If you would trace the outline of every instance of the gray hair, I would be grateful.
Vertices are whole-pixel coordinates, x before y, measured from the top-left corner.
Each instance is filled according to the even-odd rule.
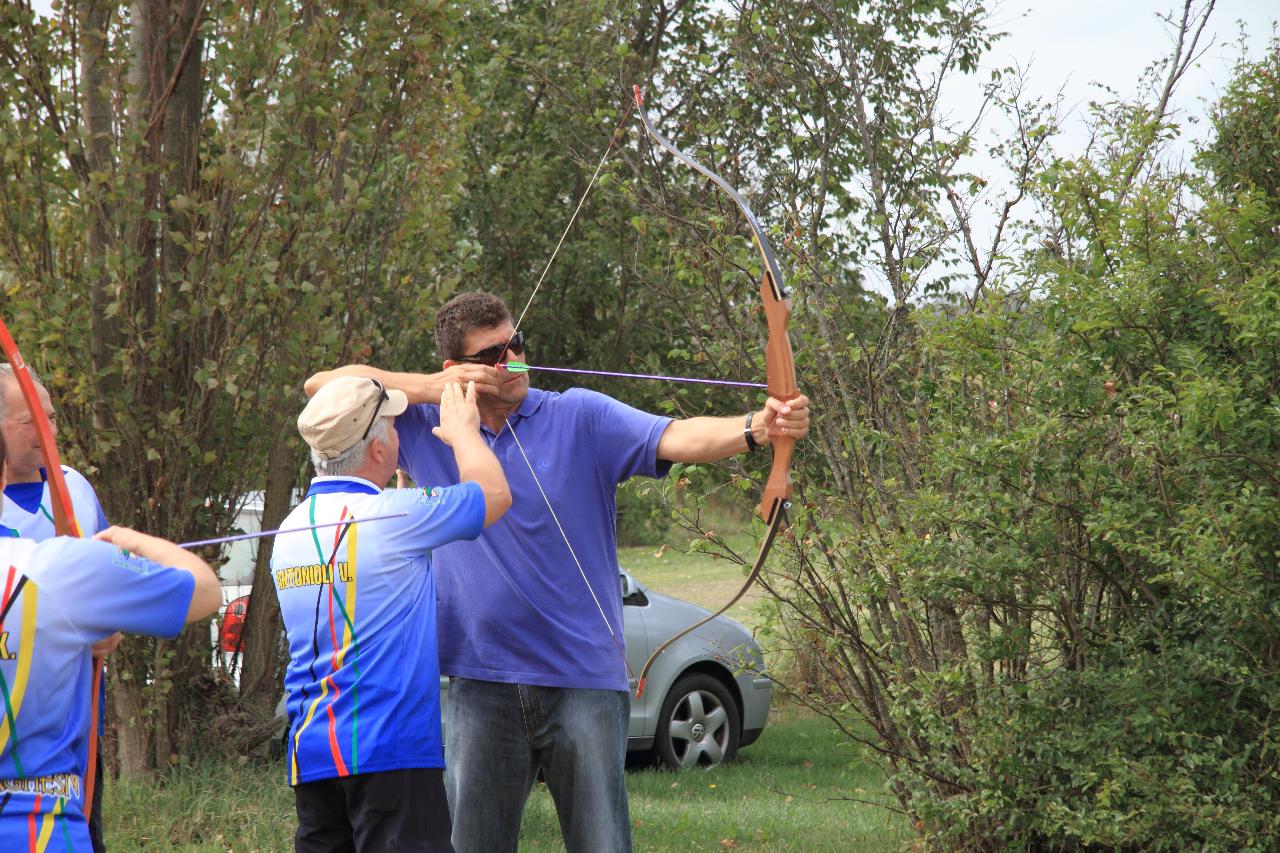
[[[3,387],[11,383],[17,384],[17,379],[12,365],[6,362],[0,365],[0,421],[4,420],[7,416],[4,400]],[[27,369],[31,377],[36,385],[43,387],[43,383],[35,369],[28,364]]]
[[[365,464],[368,450],[374,440],[388,441],[390,418],[384,416],[377,419],[364,439],[336,457],[327,459],[321,457],[316,450],[311,449],[311,459],[318,476],[350,476]]]

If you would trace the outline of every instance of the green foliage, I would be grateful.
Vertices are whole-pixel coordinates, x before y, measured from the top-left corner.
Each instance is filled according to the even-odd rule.
[[[1275,780],[1259,770],[1274,764],[1274,747],[1257,735],[1268,727],[1276,686],[1244,661],[1233,641],[1199,622],[1180,631],[1159,631],[1159,636],[1112,642],[1095,649],[1096,659],[1084,670],[1050,672],[1033,684],[981,685],[972,707],[946,721],[904,708],[903,717],[942,748],[930,768],[963,790],[943,797],[913,776],[917,805],[934,841],[944,847],[961,846],[975,839],[1003,847],[1136,847],[1156,849],[1268,849],[1279,828],[1274,812]]]
[[[454,183],[454,133],[462,121],[441,59],[455,23],[446,9],[428,0],[382,8],[359,3],[172,4],[148,1],[134,4],[90,4],[40,19],[24,4],[6,4],[1,15],[0,126],[7,176],[0,188],[0,272],[7,316],[28,358],[42,370],[59,412],[63,456],[90,475],[110,519],[180,540],[227,529],[245,493],[263,488],[268,449],[292,441],[302,379],[317,368],[378,355],[389,362],[413,352],[422,332],[413,323],[386,324],[447,296],[452,283],[430,262],[453,246],[446,202]],[[193,629],[171,646],[131,639],[113,660],[113,709],[121,721],[129,773],[162,765],[185,748],[204,710],[193,686],[211,658],[207,634]]]
[[[1270,60],[1252,63],[1240,61],[1235,68],[1233,77],[1212,114],[1213,137],[1197,161],[1212,174],[1218,191],[1229,197],[1237,197],[1249,191],[1256,192],[1259,198],[1267,200],[1274,212],[1277,206],[1277,192],[1280,188],[1280,79],[1277,75],[1278,65],[1273,54]]]
[[[806,690],[809,701],[835,714],[850,704],[873,721],[901,794],[929,843],[943,849],[1144,848],[1269,849],[1280,829],[1273,805],[1280,796],[1280,756],[1273,741],[1280,688],[1276,614],[1280,593],[1280,479],[1280,373],[1276,365],[1280,253],[1272,199],[1256,189],[1271,148],[1217,139],[1211,177],[1142,167],[1157,118],[1119,104],[1098,117],[1111,146],[1093,156],[1057,163],[1040,177],[1045,223],[1022,262],[1021,281],[972,300],[962,311],[931,308],[914,312],[919,336],[906,362],[887,376],[913,404],[898,430],[858,436],[869,449],[855,524],[839,502],[821,503],[789,575],[810,601],[792,599],[820,670]],[[1275,59],[1247,69],[1220,107],[1219,128],[1270,127],[1273,102],[1241,95],[1251,84],[1275,79]]]
[[[663,542],[670,527],[669,515],[660,504],[656,504],[641,488],[636,482],[630,482],[619,488],[617,496],[617,539],[619,547],[653,546]]]

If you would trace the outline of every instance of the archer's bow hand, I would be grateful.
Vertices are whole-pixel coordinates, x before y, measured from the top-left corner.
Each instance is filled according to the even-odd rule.
[[[465,391],[459,383],[454,382],[446,385],[441,394],[440,407],[440,424],[432,429],[433,434],[450,447],[456,447],[459,442],[474,438],[479,432],[481,421],[476,401],[477,389],[475,382],[468,382]]]
[[[781,437],[797,440],[804,438],[809,430],[810,411],[809,398],[802,394],[787,401],[781,401],[772,397],[767,398],[764,408],[753,418],[752,429],[753,435],[760,444],[771,443],[774,438]]]

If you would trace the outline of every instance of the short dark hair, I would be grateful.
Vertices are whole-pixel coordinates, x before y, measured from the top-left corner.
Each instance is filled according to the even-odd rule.
[[[467,354],[461,351],[463,338],[472,330],[493,328],[511,320],[511,314],[502,300],[494,295],[478,291],[473,291],[458,295],[448,301],[437,313],[435,323],[435,341],[439,355],[446,360],[461,358]]]

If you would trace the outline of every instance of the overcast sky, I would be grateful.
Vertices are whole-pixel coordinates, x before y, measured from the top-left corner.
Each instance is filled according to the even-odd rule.
[[[1062,87],[1065,107],[1074,109],[1069,135],[1061,142],[1069,147],[1085,142],[1079,123],[1089,100],[1103,97],[1096,83],[1111,87],[1120,97],[1136,96],[1140,74],[1149,64],[1169,54],[1173,46],[1171,30],[1158,16],[1182,9],[1175,0],[1004,0],[992,17],[993,28],[1010,34],[994,47],[988,63],[1003,65],[1015,64],[1027,70],[1031,91],[1048,98]],[[1244,21],[1248,56],[1260,58],[1270,41],[1280,14],[1280,0],[1218,0],[1200,44],[1203,54],[1181,83],[1172,104],[1181,118],[1204,115],[1204,100],[1214,101],[1228,81],[1240,51],[1238,21]],[[1197,0],[1196,7],[1203,7],[1205,0]],[[1184,125],[1193,134],[1200,132]]]

